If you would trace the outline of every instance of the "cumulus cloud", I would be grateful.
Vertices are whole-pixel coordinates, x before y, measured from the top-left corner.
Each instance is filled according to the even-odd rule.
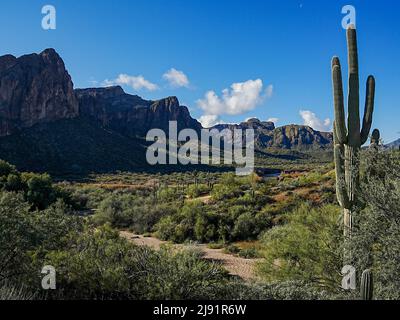
[[[136,76],[132,76],[125,74],[120,74],[116,79],[112,80],[105,80],[103,83],[104,86],[123,85],[128,86],[134,89],[135,90],[140,90],[145,89],[149,91],[154,91],[158,89],[157,85],[145,79],[142,75]]]
[[[319,131],[330,131],[331,129],[331,120],[328,118],[324,120],[319,119],[316,115],[316,114],[311,111],[307,110],[301,110],[300,112],[300,116],[302,117],[304,125],[310,126],[312,128]]]
[[[262,102],[264,98],[271,97],[273,90],[273,86],[268,86],[264,92],[263,88],[263,84],[262,80],[258,79],[256,80],[249,80],[245,82],[232,84],[230,89],[224,89],[222,92],[222,96],[220,97],[213,91],[209,91],[206,93],[204,98],[197,101],[198,106],[204,111],[205,115],[239,115],[252,110]]]
[[[279,119],[280,118],[276,118],[272,117],[274,118],[270,118],[266,121],[271,122],[275,123],[274,124],[278,123]]]
[[[202,115],[198,120],[202,125],[205,128],[209,128],[221,123],[221,121],[217,115]]]
[[[172,87],[176,88],[185,87],[189,87],[189,80],[187,76],[186,76],[184,72],[174,69],[176,68],[172,68],[165,73],[164,72],[163,79],[167,80]]]

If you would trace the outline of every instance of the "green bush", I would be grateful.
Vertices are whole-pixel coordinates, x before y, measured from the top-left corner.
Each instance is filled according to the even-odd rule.
[[[253,259],[260,258],[260,255],[257,249],[253,247],[251,248],[241,249],[238,254],[238,256],[242,257],[246,259]]]
[[[288,221],[285,225],[273,228],[265,233],[262,237],[262,247],[261,252],[264,259],[259,265],[259,273],[267,282],[284,281],[305,281],[318,286],[330,288],[332,290],[337,290],[341,282],[340,275],[342,260],[341,256],[340,243],[342,239],[342,233],[339,223],[340,211],[337,206],[329,205],[319,208],[311,207],[310,205],[304,204],[292,212],[288,217]]]
[[[369,150],[362,154],[363,165],[362,186],[362,199],[365,209],[358,211],[354,218],[354,229],[351,242],[354,253],[354,259],[353,264],[359,272],[366,269],[372,269],[374,278],[374,299],[383,299],[396,300],[400,299],[400,265],[399,261],[400,253],[400,170],[400,153],[396,151],[379,151]]]
[[[202,184],[198,184],[196,185],[191,185],[187,188],[186,193],[190,198],[197,198],[203,195],[205,195],[209,193],[210,192],[210,188],[206,185]]]
[[[118,237],[118,234],[107,227],[103,227],[97,230],[88,230],[75,240],[66,250],[51,252],[47,255],[47,262],[55,267],[58,272],[58,284],[59,290],[55,291],[56,298],[91,299],[157,299],[161,300],[182,299],[202,299],[220,297],[219,289],[228,279],[225,271],[216,265],[201,259],[201,255],[195,251],[178,251],[164,248],[159,251],[155,251],[145,247],[137,247]]]
[[[129,194],[123,194],[113,193],[100,202],[96,213],[93,217],[93,221],[98,225],[109,223],[114,227],[119,228],[128,228],[140,234],[154,231],[154,227],[163,217],[175,214],[177,206],[172,205],[169,203],[156,203],[150,198],[145,198]]]
[[[0,195],[0,280],[8,280],[10,284],[17,283],[31,284],[37,280],[34,276],[44,266],[41,263],[43,257],[47,251],[63,247],[68,243],[69,238],[73,233],[75,234],[81,230],[81,219],[70,215],[67,206],[61,201],[57,202],[44,211],[31,211],[30,204],[26,202],[21,194],[2,192]]]

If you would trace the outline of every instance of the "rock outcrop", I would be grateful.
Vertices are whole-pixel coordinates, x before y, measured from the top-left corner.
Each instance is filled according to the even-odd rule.
[[[125,93],[120,86],[105,88],[81,89],[74,90],[71,78],[66,69],[63,61],[54,49],[48,49],[39,54],[31,54],[17,58],[11,55],[0,56],[0,136],[5,136],[15,133],[24,128],[29,128],[39,123],[46,123],[64,119],[69,119],[79,117],[92,120],[104,127],[129,136],[145,136],[148,131],[153,128],[159,128],[168,131],[168,121],[177,121],[179,130],[186,128],[201,129],[201,124],[191,117],[187,108],[180,105],[177,97],[170,97],[157,101],[147,101],[138,96]]]
[[[161,129],[168,133],[169,121],[177,121],[179,130],[186,128],[191,128],[199,131],[201,127],[200,123],[191,117],[187,108],[180,105],[177,97],[170,97],[156,101],[148,101],[143,99],[138,96],[125,93],[121,87],[117,86],[115,87],[101,88],[81,89],[75,90],[77,98],[79,102],[81,116],[96,121],[103,127],[111,129],[128,136],[144,137],[150,129],[157,128]]]
[[[272,142],[270,146],[272,147],[290,149],[306,150],[307,149],[325,149],[333,147],[333,134],[326,132],[320,132],[315,130],[308,126],[296,125],[289,125],[277,128],[273,131],[273,138]]]
[[[57,53],[52,49],[48,49],[39,54],[35,54],[25,55],[18,58],[11,55],[7,55],[0,57],[0,136],[5,136],[16,132],[23,128],[28,128],[39,123],[45,123],[63,119],[75,118],[79,115],[78,103],[73,90],[73,84],[70,76],[66,70],[63,61]]]
[[[307,126],[295,125],[289,125],[276,128],[273,122],[260,121],[259,119],[253,118],[239,124],[222,124],[214,126],[213,128],[221,131],[225,129],[242,129],[244,135],[246,129],[254,129],[255,139],[255,145],[257,149],[272,148],[290,149],[301,150],[310,150],[331,148],[333,143],[333,137],[331,133],[321,132],[315,130]]]

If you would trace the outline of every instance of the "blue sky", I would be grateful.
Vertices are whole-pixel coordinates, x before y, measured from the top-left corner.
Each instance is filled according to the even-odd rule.
[[[3,0],[0,6],[0,54],[10,53],[17,56],[33,52],[39,52],[48,47],[54,47],[63,58],[77,88],[122,83],[126,91],[152,100],[172,95],[177,96],[181,102],[189,107],[194,117],[229,122],[239,122],[250,117],[257,117],[263,120],[278,118],[278,125],[310,123],[317,127],[328,128],[333,115],[330,68],[330,60],[333,55],[340,55],[343,66],[347,66],[345,32],[341,26],[343,5],[351,4],[357,9],[357,26],[359,34],[360,73],[362,88],[362,108],[364,99],[364,84],[369,73],[374,74],[377,80],[376,110],[373,127],[379,128],[386,143],[400,137],[400,65],[398,61],[400,54],[400,3],[396,0],[377,1],[373,0],[344,1],[338,0],[148,0],[113,1],[70,0]],[[57,11],[57,29],[46,31],[41,28],[41,8],[47,4],[54,5]]]

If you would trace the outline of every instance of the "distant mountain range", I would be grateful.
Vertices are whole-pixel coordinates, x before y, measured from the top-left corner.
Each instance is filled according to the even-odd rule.
[[[287,149],[303,151],[314,150],[328,149],[332,148],[333,138],[332,133],[320,132],[312,129],[311,127],[299,125],[288,125],[276,128],[274,122],[260,121],[259,119],[253,118],[239,124],[223,124],[212,127],[219,130],[228,129],[240,129],[244,130],[249,129],[254,129],[255,137],[255,142],[256,148],[262,150],[268,148]]]
[[[386,145],[386,147],[393,149],[398,149],[400,146],[400,139],[397,140],[392,142]]]
[[[202,129],[201,123],[191,117],[187,107],[180,105],[177,97],[170,97],[156,101],[145,100],[138,96],[125,93],[120,86],[104,88],[74,89],[72,81],[61,58],[54,49],[48,49],[39,54],[31,54],[17,58],[11,55],[0,56],[0,157],[15,164],[22,170],[47,171],[53,173],[66,173],[97,172],[120,170],[127,170],[145,165],[145,143],[144,138],[149,129],[156,128],[168,131],[169,121],[177,121],[178,129],[191,128],[197,131]],[[276,128],[273,123],[252,119],[237,125],[217,125],[215,129],[234,128],[251,128],[255,130],[257,148],[279,148],[301,150],[328,149],[332,147],[332,134],[319,132],[305,126],[292,125]]]

